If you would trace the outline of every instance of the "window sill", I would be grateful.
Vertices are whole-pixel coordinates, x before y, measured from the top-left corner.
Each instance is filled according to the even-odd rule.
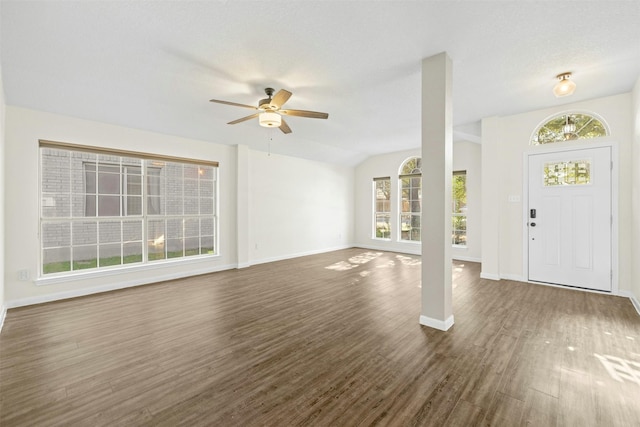
[[[469,247],[466,245],[453,244],[452,247],[452,248],[461,249],[465,249],[465,250]]]
[[[151,271],[161,267],[168,267],[180,265],[196,264],[208,260],[219,258],[220,254],[204,255],[185,258],[179,258],[170,260],[156,261],[150,263],[125,266],[120,266],[106,269],[69,273],[54,274],[40,277],[33,282],[38,286],[44,286],[83,280],[100,277],[106,277],[144,271]]]

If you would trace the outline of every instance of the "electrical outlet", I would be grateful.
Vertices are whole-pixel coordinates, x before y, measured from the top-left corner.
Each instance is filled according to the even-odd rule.
[[[19,270],[18,273],[18,280],[21,281],[28,281],[30,277],[29,270],[23,269],[25,270]]]

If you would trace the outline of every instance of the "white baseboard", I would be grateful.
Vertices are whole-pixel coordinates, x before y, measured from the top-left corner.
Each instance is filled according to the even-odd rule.
[[[625,297],[629,298],[632,304],[636,310],[639,316],[640,314],[640,302],[632,292],[623,290],[618,292],[619,295]]]
[[[1,306],[0,307],[0,333],[1,333],[4,322],[6,316],[7,308],[3,305]]]
[[[454,323],[454,316],[452,315],[444,321],[438,319],[434,319],[423,315],[421,315],[419,320],[420,324],[429,327],[443,331],[447,331]]]
[[[510,280],[515,281],[524,282],[528,281],[525,278],[520,275],[512,274],[502,274],[501,276],[500,274],[500,279]]]
[[[355,247],[354,245],[341,245],[341,246],[310,251],[291,254],[284,255],[251,260],[251,262],[247,266],[267,263],[307,256],[347,249]]]
[[[485,273],[481,272],[480,274],[480,278],[494,280],[498,281],[503,279],[506,280],[525,282],[527,281],[525,278],[520,275],[512,274],[502,274],[498,275],[498,274]]]
[[[155,276],[119,282],[115,281],[107,285],[59,292],[55,293],[12,300],[6,302],[6,309],[50,302],[60,300],[84,296],[132,287],[182,278],[232,269],[238,267],[235,265],[229,265],[201,268],[201,269],[169,274]]]
[[[639,316],[640,314],[640,301],[633,295],[629,297],[638,314]]]
[[[492,274],[481,272],[480,274],[480,278],[485,279],[493,280],[498,281],[500,280],[500,276],[496,274]]]
[[[458,261],[474,262],[481,263],[481,258],[469,257],[468,256],[452,255],[452,259]]]
[[[352,247],[374,250],[388,252],[409,254],[414,255],[421,255],[421,245],[414,244],[409,242],[405,248],[405,246],[401,247],[382,245],[361,244],[357,244]]]

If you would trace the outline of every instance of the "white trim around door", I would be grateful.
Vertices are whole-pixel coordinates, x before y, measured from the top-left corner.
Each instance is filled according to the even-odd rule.
[[[530,276],[529,271],[529,229],[528,225],[529,217],[528,201],[529,197],[529,157],[533,155],[559,153],[596,148],[609,147],[611,151],[611,213],[612,217],[611,234],[611,291],[604,293],[619,295],[618,266],[618,198],[619,188],[618,147],[615,141],[608,140],[596,142],[592,140],[587,142],[581,141],[574,141],[563,143],[550,144],[546,146],[536,146],[525,152],[523,156],[523,197],[522,210],[523,276],[527,282]],[[531,280],[530,283],[540,283]],[[553,286],[553,283],[548,283]]]

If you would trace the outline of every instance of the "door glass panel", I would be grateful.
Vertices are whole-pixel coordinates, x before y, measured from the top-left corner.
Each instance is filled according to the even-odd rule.
[[[591,160],[578,160],[574,161],[546,163],[544,163],[544,187],[567,185],[582,185],[591,183],[591,177],[590,173],[591,167]]]

